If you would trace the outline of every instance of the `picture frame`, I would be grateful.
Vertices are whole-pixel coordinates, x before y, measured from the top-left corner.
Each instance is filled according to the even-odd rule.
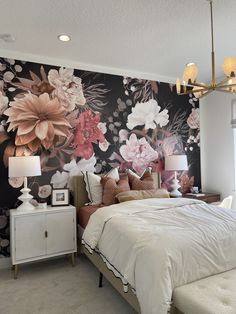
[[[69,189],[65,188],[54,188],[53,190],[52,188],[51,201],[51,206],[65,206],[69,205]]]

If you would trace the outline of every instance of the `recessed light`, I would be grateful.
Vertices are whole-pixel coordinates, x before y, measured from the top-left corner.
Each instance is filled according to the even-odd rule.
[[[0,39],[1,39],[7,43],[11,43],[15,42],[15,37],[10,34],[4,33],[5,34],[0,34]]]
[[[58,35],[58,38],[60,41],[67,42],[71,40],[70,36],[69,36],[65,34],[60,34],[62,35]]]

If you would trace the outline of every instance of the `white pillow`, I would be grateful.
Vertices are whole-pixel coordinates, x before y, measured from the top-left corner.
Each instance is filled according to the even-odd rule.
[[[102,202],[102,191],[101,178],[100,176],[93,173],[85,172],[84,175],[84,179],[86,186],[86,190],[88,194],[88,196],[91,205],[101,204]]]
[[[144,175],[144,173],[148,172],[151,173],[152,173],[152,167],[149,167],[147,168],[139,175],[133,171],[129,169],[128,168],[127,173],[129,173],[135,177],[139,179]]]
[[[84,179],[86,186],[86,190],[88,194],[88,197],[90,201],[90,204],[93,205],[101,204],[102,202],[102,193],[101,176],[93,173],[85,172],[82,174],[84,175]],[[113,168],[105,175],[106,177],[113,178],[116,182],[119,181],[120,177],[119,176],[118,168]]]
[[[120,179],[119,173],[118,171],[118,167],[112,169],[104,176],[107,177],[114,179],[117,183]]]

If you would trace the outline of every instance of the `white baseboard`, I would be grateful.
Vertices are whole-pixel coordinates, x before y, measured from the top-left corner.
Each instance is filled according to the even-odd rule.
[[[9,257],[5,257],[7,258],[0,258],[0,269],[5,269],[11,267],[11,258]]]

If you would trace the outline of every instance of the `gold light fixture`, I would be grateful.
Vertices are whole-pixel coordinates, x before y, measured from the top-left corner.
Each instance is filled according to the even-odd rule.
[[[224,62],[222,66],[223,71],[226,77],[218,83],[216,82],[215,71],[215,59],[214,44],[213,21],[213,15],[212,0],[208,0],[210,5],[211,27],[211,42],[212,50],[211,54],[212,68],[211,82],[206,84],[202,83],[196,81],[198,71],[197,66],[193,63],[188,63],[185,68],[183,73],[182,82],[178,77],[176,83],[176,90],[178,95],[194,94],[195,97],[200,98],[211,92],[215,90],[224,92],[235,93],[236,91],[236,57],[225,58]],[[190,91],[187,87],[193,87]]]

